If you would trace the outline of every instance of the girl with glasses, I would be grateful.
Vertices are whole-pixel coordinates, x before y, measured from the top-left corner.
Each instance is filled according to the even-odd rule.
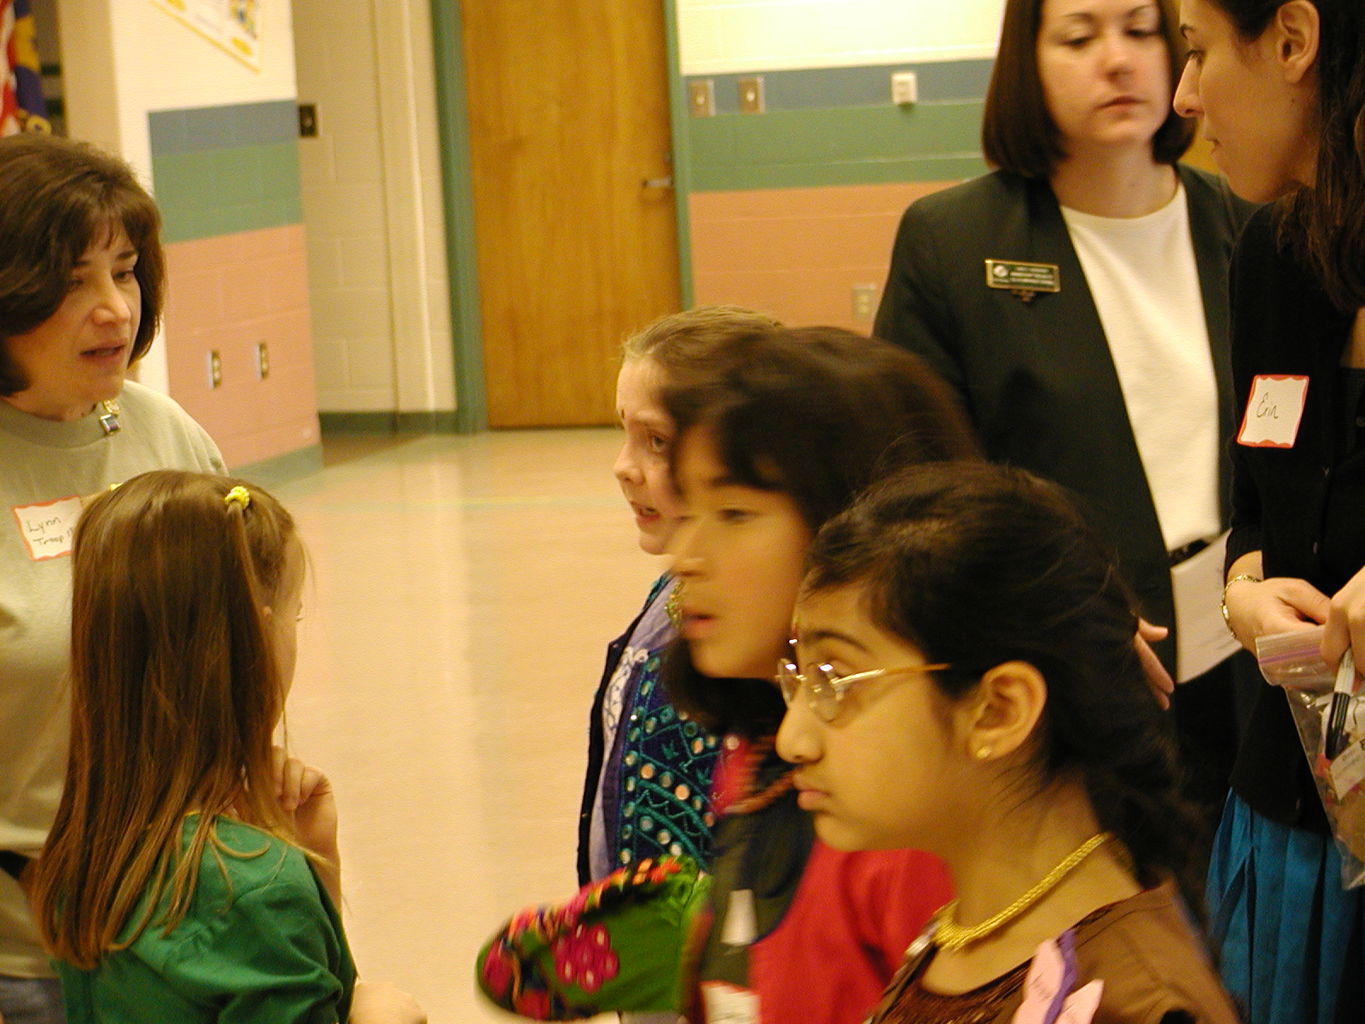
[[[1057,489],[1018,470],[975,464],[914,467],[884,482],[821,530],[811,547],[794,617],[795,648],[777,669],[788,710],[777,737],[778,752],[796,765],[795,787],[820,839],[844,852],[918,846],[945,859],[957,895],[934,915],[872,1018],[876,1022],[1056,1020],[1064,1009],[1079,1020],[1235,1022],[1237,1018],[1190,923],[1179,890],[1189,884],[1193,814],[1179,798],[1170,720],[1152,699],[1132,638],[1137,621],[1133,599],[1106,553]]]

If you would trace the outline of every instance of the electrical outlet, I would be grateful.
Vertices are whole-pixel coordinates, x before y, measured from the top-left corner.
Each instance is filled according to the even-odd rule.
[[[714,81],[709,79],[693,79],[688,82],[689,110],[691,117],[709,117],[715,115]]]
[[[874,309],[878,288],[875,283],[860,283],[854,285],[852,291],[852,315],[854,320],[872,320],[874,313]]]
[[[762,75],[742,77],[738,80],[739,98],[739,105],[741,113],[763,113],[765,108],[764,89],[764,80]]]
[[[917,76],[914,71],[900,71],[891,73],[891,82],[892,102],[898,105],[906,105],[916,103],[918,99]]]
[[[263,341],[256,343],[256,372],[258,380],[264,380],[269,377],[270,367],[269,356],[267,343]]]
[[[222,386],[222,363],[220,353],[216,350],[211,350],[208,354],[208,371],[209,385],[211,389],[216,389]]]

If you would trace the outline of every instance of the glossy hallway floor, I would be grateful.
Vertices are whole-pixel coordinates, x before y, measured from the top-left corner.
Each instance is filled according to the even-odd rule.
[[[346,928],[362,976],[388,979],[416,994],[435,1024],[513,1020],[482,1001],[474,989],[472,963],[479,945],[515,908],[568,897],[575,889],[576,820],[584,772],[589,708],[608,644],[631,620],[663,562],[639,552],[630,516],[610,471],[622,435],[605,429],[421,437],[384,446],[330,445],[324,471],[273,489],[295,515],[310,558],[298,666],[286,716],[291,751],[327,771],[338,795]]]

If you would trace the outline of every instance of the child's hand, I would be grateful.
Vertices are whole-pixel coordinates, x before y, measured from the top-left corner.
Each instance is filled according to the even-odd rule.
[[[427,1024],[427,1015],[411,995],[386,982],[371,982],[359,981],[355,985],[348,1024]]]
[[[332,788],[326,776],[318,769],[286,755],[283,748],[273,747],[273,771],[277,798],[283,811],[291,818],[299,844],[322,858],[337,860],[337,814]]]

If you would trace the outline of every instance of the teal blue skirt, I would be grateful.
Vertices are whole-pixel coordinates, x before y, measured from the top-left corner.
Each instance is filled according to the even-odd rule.
[[[1253,811],[1239,796],[1230,794],[1214,843],[1207,888],[1211,933],[1224,985],[1242,1007],[1249,1024],[1361,1024],[1365,1019],[1365,958],[1362,889],[1342,890],[1341,858],[1331,837],[1276,823]]]

